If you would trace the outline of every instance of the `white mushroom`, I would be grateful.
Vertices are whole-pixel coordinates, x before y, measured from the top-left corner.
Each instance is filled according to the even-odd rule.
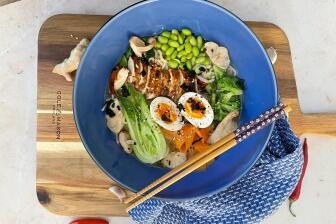
[[[214,131],[210,136],[208,140],[209,145],[210,144],[214,144],[215,143],[226,136],[237,128],[237,122],[234,121],[234,118],[238,117],[239,113],[238,111],[235,111],[231,112],[218,124]]]
[[[266,50],[269,57],[272,63],[272,64],[276,64],[275,63],[277,59],[277,52],[275,48],[271,47]]]
[[[212,62],[219,67],[223,69],[227,69],[230,64],[230,60],[227,48],[220,46],[213,42],[209,42],[205,43],[204,47],[206,50],[206,52]]]
[[[111,186],[108,190],[114,194],[120,201],[121,203],[126,196],[126,193],[124,189],[123,189],[118,186]]]
[[[122,68],[118,71],[117,76],[114,81],[114,90],[118,90],[119,89],[123,86],[126,81],[128,77],[129,71],[127,68]]]
[[[69,58],[66,58],[62,63],[58,64],[53,68],[52,72],[63,76],[67,81],[72,81],[72,79],[70,73],[74,71],[78,68],[81,58],[83,55],[89,43],[89,40],[84,38],[84,39],[81,40],[71,52]]]
[[[135,36],[132,36],[129,41],[131,49],[132,49],[135,54],[139,57],[141,57],[143,53],[144,53],[152,49],[154,45],[153,43],[146,46],[144,41],[141,39]]]
[[[105,109],[106,115],[105,115],[107,123],[107,127],[114,133],[117,134],[121,131],[125,124],[125,119],[123,113],[122,113],[120,104],[117,98],[112,98],[107,101]]]
[[[118,138],[121,145],[125,152],[129,154],[132,152],[134,144],[135,144],[134,140],[132,140],[128,133],[124,131],[123,131],[119,133]]]
[[[163,165],[164,166],[172,169],[183,163],[187,160],[187,157],[185,153],[179,152],[171,152],[161,161]]]
[[[156,43],[156,39],[154,37],[150,37],[147,41],[148,44],[150,44],[154,45]]]
[[[132,76],[135,76],[135,68],[134,61],[131,56],[130,58],[129,56],[128,63],[128,68]]]
[[[204,45],[205,50],[206,48],[206,53],[209,57],[210,58],[212,57],[214,53],[217,49],[220,46],[214,42],[206,42]]]
[[[227,69],[227,74],[233,76],[237,76],[237,72],[235,68],[234,68],[230,65]]]

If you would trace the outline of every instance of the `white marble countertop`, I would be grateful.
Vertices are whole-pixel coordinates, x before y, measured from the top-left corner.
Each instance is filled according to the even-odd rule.
[[[36,123],[36,88],[37,40],[39,28],[46,19],[54,14],[65,13],[106,14],[112,15],[136,1],[113,0],[115,1],[101,0],[82,1],[78,0],[23,0],[0,8],[0,154],[0,223],[9,224],[32,223],[36,224],[53,223],[66,224],[73,217],[62,217],[51,214],[41,206],[36,199],[35,182],[36,155],[35,151]],[[286,1],[266,0],[216,0],[215,2],[231,10],[245,20],[265,21],[275,23],[287,33],[291,46],[295,72],[301,106],[304,112],[336,112],[336,107],[335,75],[336,43],[335,33],[336,29],[336,0],[290,0]],[[298,216],[297,218],[290,217],[286,203],[274,214],[263,223],[284,223],[336,223],[336,177],[335,173],[336,167],[336,138],[317,136],[309,136],[310,150],[310,160],[306,177],[304,181],[301,200],[294,206]],[[131,223],[130,218],[120,218],[116,217],[111,219],[111,223]]]

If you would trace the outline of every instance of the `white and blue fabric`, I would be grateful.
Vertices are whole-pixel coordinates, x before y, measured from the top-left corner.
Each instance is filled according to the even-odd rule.
[[[282,118],[277,121],[269,142],[263,154],[252,169],[236,183],[222,192],[196,200],[184,201],[164,201],[156,199],[151,199],[131,210],[129,214],[136,223],[153,224],[212,224],[223,223],[227,224],[236,223],[258,223],[268,216],[280,206],[288,197],[295,187],[300,176],[303,162],[302,148],[299,140],[292,131],[286,119]]]

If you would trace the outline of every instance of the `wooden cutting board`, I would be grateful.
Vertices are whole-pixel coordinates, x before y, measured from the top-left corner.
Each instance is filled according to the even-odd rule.
[[[50,18],[44,23],[39,33],[38,52],[37,137],[37,195],[40,203],[50,211],[57,214],[70,216],[85,215],[126,216],[125,208],[113,194],[108,191],[109,186],[116,184],[102,172],[88,155],[81,142],[74,122],[72,110],[72,83],[67,81],[62,77],[51,73],[53,67],[67,57],[72,48],[84,37],[91,38],[98,30],[111,16],[82,15],[58,15]],[[271,46],[277,49],[278,59],[274,67],[277,77],[281,97],[284,102],[294,107],[290,115],[290,122],[295,132],[299,135],[303,133],[310,133],[327,134],[336,136],[336,114],[303,114],[300,110],[288,40],[284,32],[278,27],[270,23],[258,22],[246,22],[249,27],[256,33],[266,48]],[[130,196],[133,192],[127,192]]]

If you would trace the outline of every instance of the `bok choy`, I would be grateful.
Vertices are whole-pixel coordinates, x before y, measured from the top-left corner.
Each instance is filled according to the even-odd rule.
[[[123,114],[124,114],[131,138],[135,141],[135,146],[134,144],[133,150],[137,158],[142,162],[152,164],[162,159],[167,155],[169,150],[166,143],[165,139],[160,129],[152,119],[144,94],[139,92],[129,85],[124,85],[118,93],[118,98],[120,102]]]

